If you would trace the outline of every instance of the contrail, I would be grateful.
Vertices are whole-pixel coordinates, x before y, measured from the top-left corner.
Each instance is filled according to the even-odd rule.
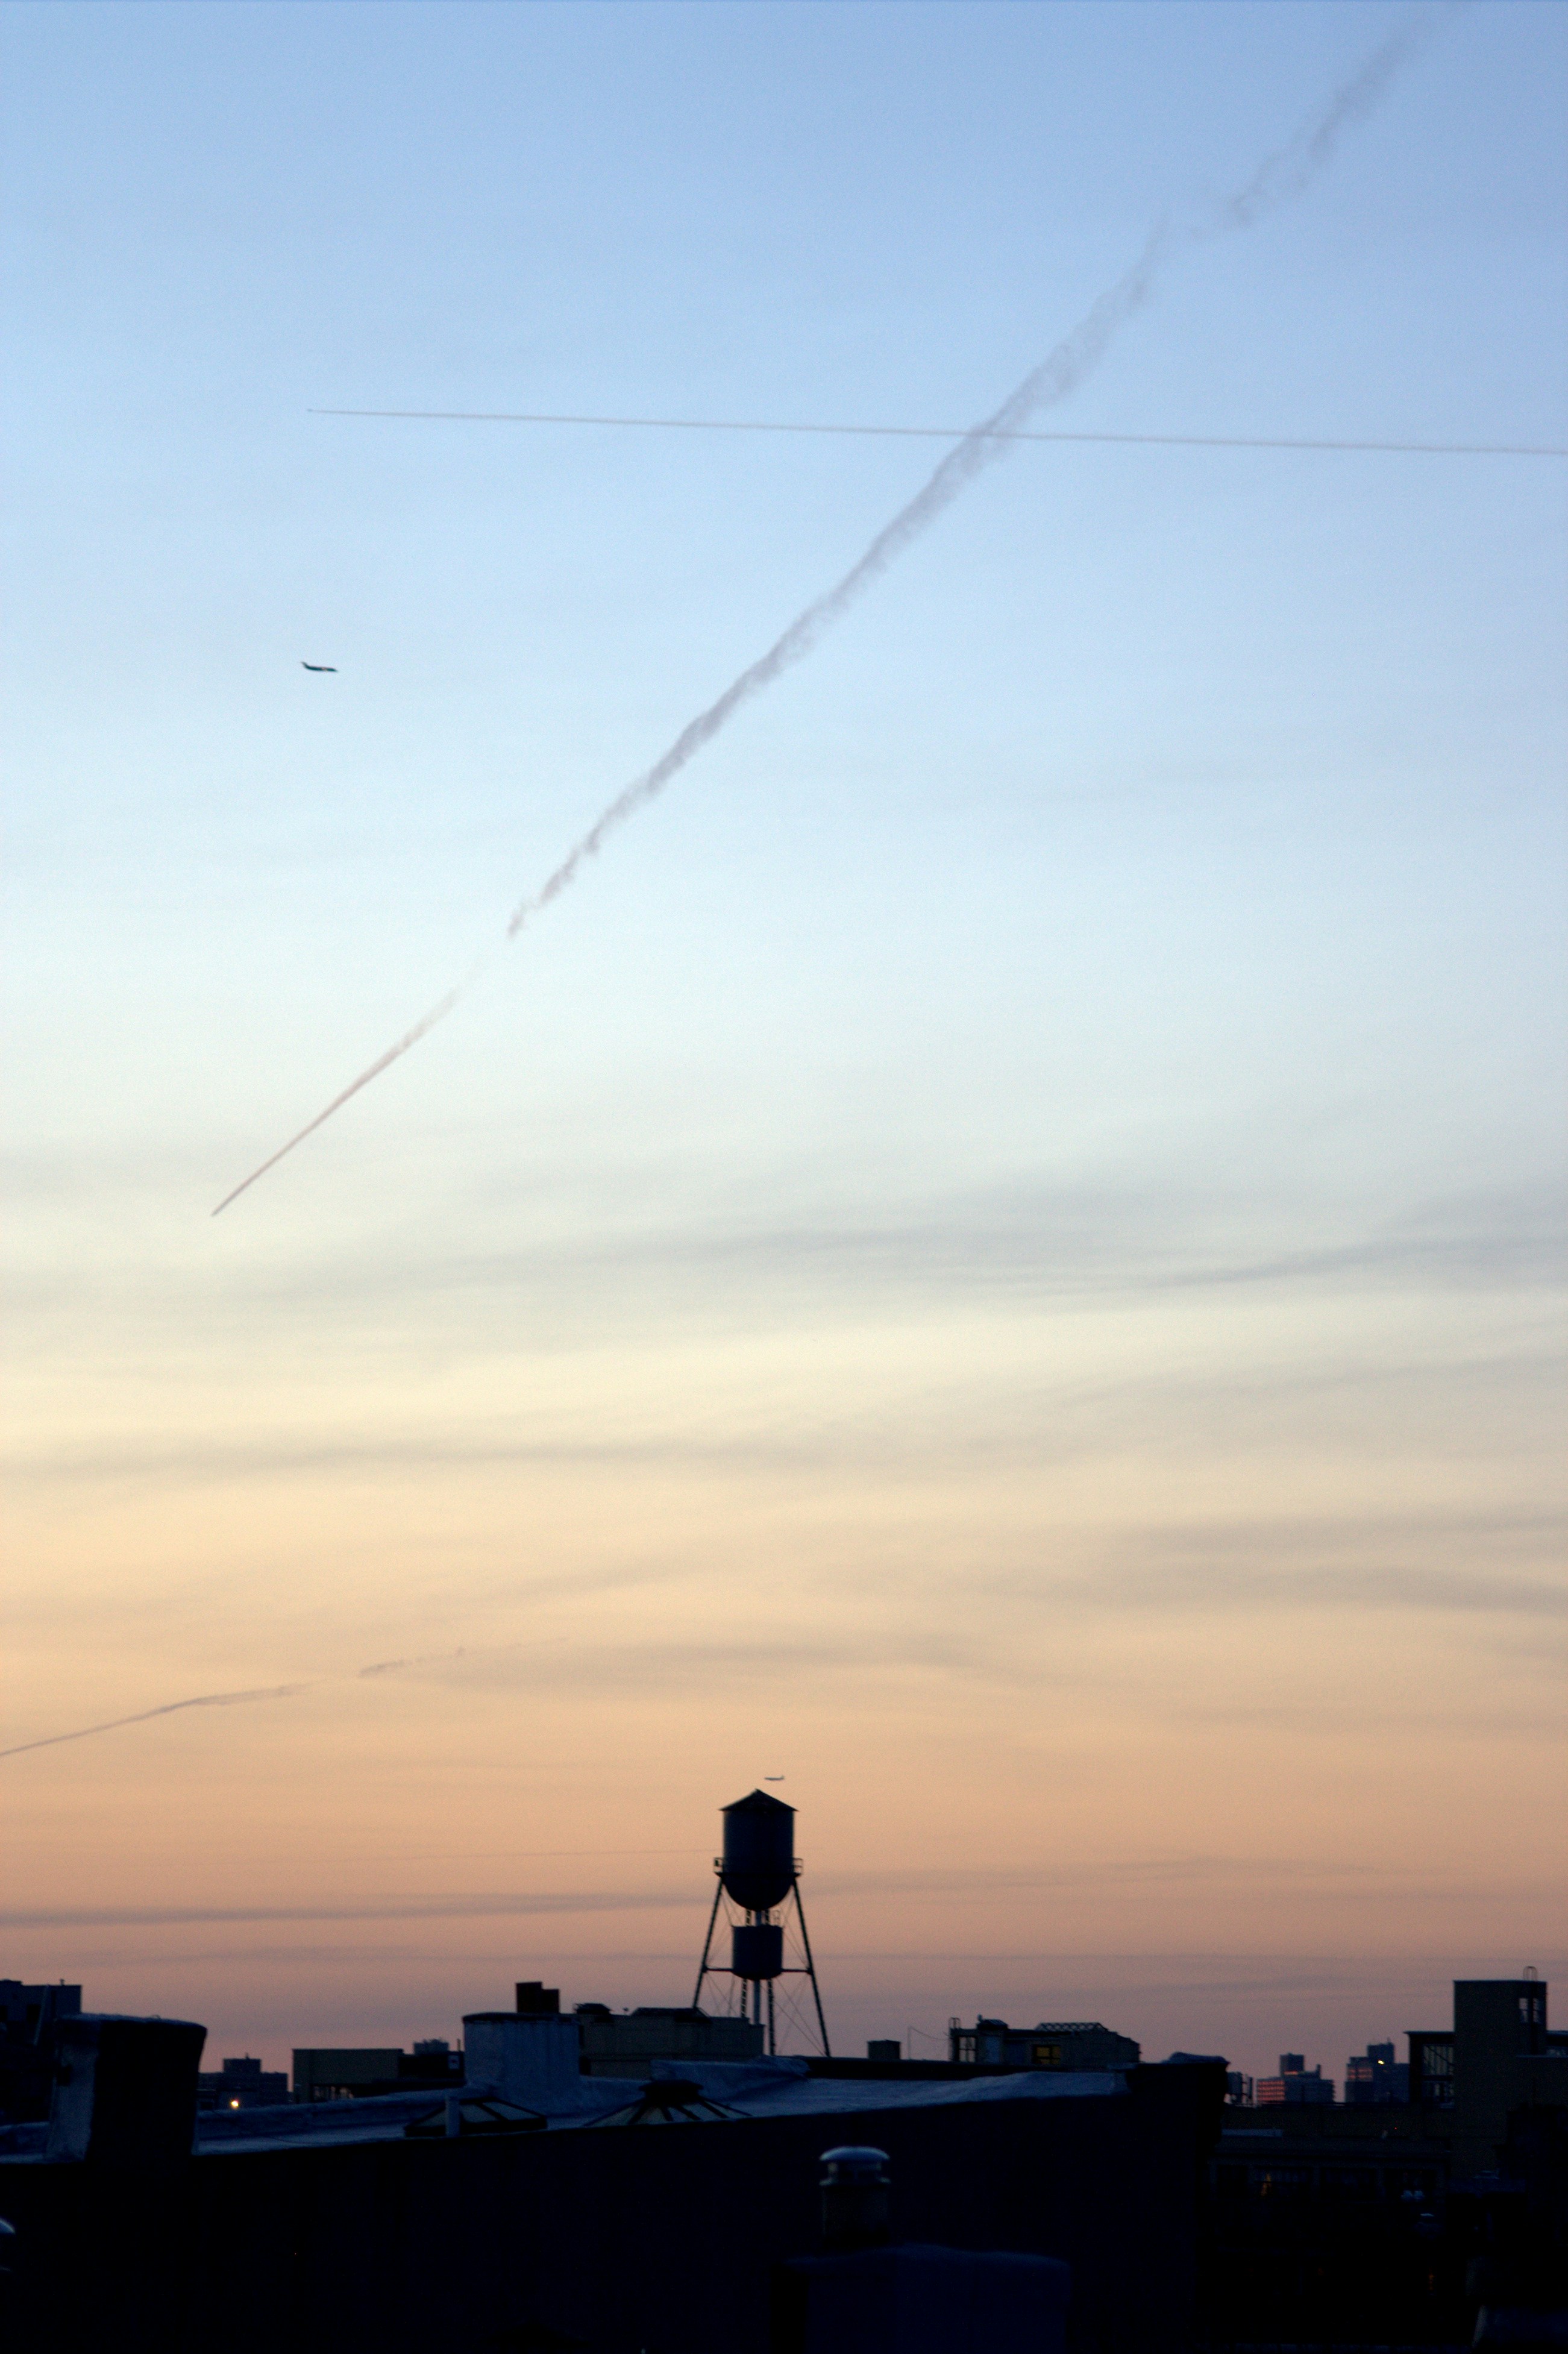
[[[356,1680],[366,1680],[429,1664],[447,1664],[468,1656],[467,1647],[460,1647],[455,1649],[436,1654],[417,1655],[380,1661],[365,1667],[356,1671]],[[522,1649],[522,1640],[514,1644],[484,1647],[487,1650]]]
[[[0,1759],[46,1746],[76,1741],[191,1709],[221,1707],[296,1696],[313,1688],[308,1682],[193,1697],[122,1718],[0,1749]]]
[[[307,1681],[198,1696],[172,1702],[117,1719],[0,1749],[0,1759],[44,1747],[79,1740],[139,1724],[186,1710],[222,1707],[292,1697],[318,1689],[323,1680],[318,1678]],[[354,1672],[362,1680],[429,1664],[446,1663],[467,1656],[461,1646],[454,1650],[376,1662]],[[521,1648],[521,1644],[507,1644],[492,1649],[510,1649]]]
[[[998,408],[944,457],[925,486],[880,532],[851,570],[800,615],[768,650],[684,728],[666,752],[615,798],[535,895],[518,904],[504,929],[508,942],[571,884],[584,863],[720,733],[738,709],[805,657],[895,560],[986,470],[1011,456],[1031,418],[1069,395],[1096,366],[1119,331],[1144,303],[1177,249],[1244,229],[1303,193],[1327,166],[1345,133],[1376,108],[1394,77],[1455,10],[1451,4],[1419,15],[1383,44],[1290,140],[1264,158],[1247,182],[1177,232],[1161,222],[1131,268],[1093,306],[1083,321]],[[469,984],[461,982],[324,1108],[219,1202],[216,1216],[445,1018]]]
[[[898,424],[654,417],[546,412],[471,412],[331,408],[306,410],[312,416],[384,420],[486,422],[765,435],[907,439],[957,442],[986,429]],[[1299,437],[1216,435],[1077,429],[1024,429],[998,433],[993,438],[1044,444],[1101,445],[1351,453],[1543,458],[1568,458],[1568,446]]]
[[[472,1656],[472,1647],[463,1646],[436,1653],[413,1655],[375,1662],[353,1671],[275,1687],[249,1689],[193,1697],[55,1735],[44,1736],[0,1750],[0,1760],[47,1746],[69,1743],[137,1725],[187,1710],[221,1707],[292,1697],[318,1690],[328,1682],[377,1678],[429,1665],[444,1665]],[[478,1648],[482,1655],[512,1652],[526,1648],[528,1638]]]
[[[217,1215],[347,1103],[352,1097],[414,1046],[452,1010],[481,968],[477,966],[463,981],[450,990],[396,1043],[347,1086],[329,1104],[249,1174],[217,1205],[212,1214]]]
[[[117,1719],[0,1749],[0,1759],[44,1747],[75,1741],[136,1725],[186,1710],[222,1707],[297,1696],[318,1688],[321,1679],[302,1682],[198,1696],[172,1702]],[[461,1648],[454,1651],[381,1661],[355,1671],[359,1679],[372,1678],[407,1669],[460,1659],[466,1655]]]

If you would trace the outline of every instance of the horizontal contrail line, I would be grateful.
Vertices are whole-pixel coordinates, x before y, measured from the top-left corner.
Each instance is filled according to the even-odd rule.
[[[311,408],[306,414],[327,417],[436,421],[512,422],[538,425],[590,426],[687,431],[919,439],[958,441],[977,437],[973,429],[952,429],[924,426],[613,416],[534,412],[482,412],[354,408]],[[1568,458],[1568,446],[1392,440],[1053,430],[980,428],[977,438],[1013,441],[1378,453]]]

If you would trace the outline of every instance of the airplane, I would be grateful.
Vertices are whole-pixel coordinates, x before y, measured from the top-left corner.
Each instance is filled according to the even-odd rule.
[[[302,665],[309,672],[336,674],[336,665],[317,664],[302,661]]]

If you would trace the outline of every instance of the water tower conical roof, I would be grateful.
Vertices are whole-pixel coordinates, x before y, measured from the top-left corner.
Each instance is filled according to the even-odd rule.
[[[794,1882],[793,1826],[795,1808],[758,1788],[722,1810],[724,1825],[723,1884],[733,1901],[749,1911],[766,1911],[782,1903]]]

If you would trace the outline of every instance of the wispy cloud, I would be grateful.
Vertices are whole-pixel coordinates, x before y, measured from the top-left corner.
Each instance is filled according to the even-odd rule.
[[[1555,1620],[1568,1617],[1568,1586],[1493,1575],[1485,1569],[1440,1571],[1421,1566],[1281,1568],[1266,1560],[1255,1564],[1196,1556],[1139,1569],[1123,1564],[1067,1587],[1052,1586],[1053,1598],[1102,1614],[1108,1611],[1234,1614],[1238,1611],[1379,1611],[1515,1616]]]
[[[520,1916],[700,1908],[704,1890],[690,1887],[661,1892],[503,1893],[375,1897],[357,1901],[287,1905],[96,1907],[74,1909],[0,1910],[0,1927],[16,1930],[33,1928],[132,1927],[473,1919]]]
[[[882,1624],[802,1635],[779,1627],[747,1639],[672,1639],[661,1636],[622,1643],[561,1642],[547,1648],[527,1643],[472,1647],[449,1665],[425,1671],[467,1689],[660,1695],[756,1686],[817,1687],[840,1675],[889,1679],[913,1674],[948,1680],[985,1678],[1001,1663],[987,1647],[963,1638],[947,1627],[894,1631]],[[1035,1671],[1032,1681],[1050,1681]]]
[[[1464,1890],[1433,1886],[1414,1865],[1408,1873],[1338,1859],[1192,1855],[1042,1867],[916,1868],[894,1871],[813,1870],[807,1885],[821,1898],[885,1897],[955,1899],[988,1909],[1005,1897],[1171,1887],[1311,1888],[1333,1892],[1336,1901],[1385,1904],[1395,1891],[1402,1903],[1425,1901],[1440,1907],[1459,1893],[1483,1895],[1512,1884],[1467,1880]],[[695,1878],[677,1886],[649,1890],[524,1891],[400,1893],[291,1903],[229,1905],[175,1904],[0,1910],[0,1928],[53,1930],[335,1925],[606,1915],[675,1911],[700,1915],[705,1893]]]
[[[195,1696],[14,1744],[0,1751],[0,1759],[125,1730],[189,1711],[330,1692],[334,1685],[396,1678],[461,1684],[465,1689],[659,1692],[711,1688],[718,1678],[729,1684],[769,1683],[848,1671],[919,1670],[949,1675],[985,1672],[980,1657],[942,1632],[895,1636],[869,1629],[807,1639],[763,1634],[749,1641],[652,1640],[599,1646],[554,1638],[527,1637],[383,1659],[334,1678]]]
[[[590,1299],[606,1287],[623,1299],[626,1287],[676,1277],[700,1310],[740,1282],[750,1293],[781,1286],[795,1299],[801,1281],[854,1296],[1003,1289],[1071,1300],[1223,1288],[1523,1288],[1568,1278],[1568,1242],[1559,1192],[1543,1182],[1432,1201],[1351,1225],[1346,1215],[1285,1201],[1231,1199],[1224,1190],[1167,1175],[1158,1185],[1130,1186],[1109,1176],[1102,1182],[1069,1185],[1045,1178],[963,1189],[938,1201],[768,1222],[738,1204],[711,1204],[698,1221],[684,1213],[620,1226],[614,1217],[525,1246],[427,1255],[389,1273],[384,1253],[255,1273],[252,1298],[370,1300],[417,1291]]]
[[[329,1251],[302,1246],[225,1270],[217,1292],[211,1265],[178,1251],[107,1273],[94,1317],[124,1312],[189,1333],[195,1322],[286,1311],[291,1341],[303,1310],[320,1329],[405,1312],[416,1303],[461,1314],[471,1349],[524,1320],[531,1351],[573,1347],[657,1320],[662,1335],[736,1323],[786,1331],[825,1314],[998,1297],[1033,1309],[1229,1290],[1334,1297],[1383,1293],[1531,1292],[1568,1280],[1568,1242],[1559,1186],[1545,1179],[1378,1210],[1295,1198],[1280,1184],[1239,1194],[1212,1170],[1165,1168],[1145,1179],[1113,1171],[1073,1182],[1042,1173],[904,1201],[891,1182],[871,1201],[801,1204],[776,1216],[758,1215],[756,1181],[732,1198],[713,1197],[711,1179],[683,1169],[640,1172],[620,1182],[594,1166],[521,1173],[505,1199],[466,1202],[464,1247],[369,1248],[335,1237]],[[28,1319],[72,1313],[80,1298],[76,1277],[16,1251],[12,1311],[22,1344]],[[41,1198],[58,1199],[51,1171]]]
[[[10,1745],[0,1759],[137,1727],[177,1713],[330,1692],[351,1682],[419,1681],[478,1691],[645,1697],[750,1688],[823,1689],[838,1677],[885,1691],[909,1680],[1084,1691],[1096,1677],[1085,1661],[1041,1658],[1037,1629],[1048,1622],[1057,1645],[1065,1629],[1124,1619],[1234,1619],[1239,1615],[1355,1617],[1381,1614],[1555,1625],[1568,1618],[1568,1584],[1500,1564],[1520,1553],[1555,1563],[1563,1524],[1547,1515],[1490,1521],[1460,1514],[1451,1525],[1429,1517],[1367,1523],[1330,1519],[1135,1529],[1095,1537],[1101,1557],[1087,1564],[1054,1558],[969,1566],[957,1613],[946,1568],[929,1561],[915,1571],[900,1560],[865,1568],[836,1598],[849,1615],[823,1624],[821,1581],[799,1580],[766,1626],[745,1637],[666,1636],[609,1642],[538,1633],[390,1656],[332,1677],[189,1697]],[[604,1574],[547,1579],[512,1591],[513,1603],[567,1598],[630,1582]],[[1171,1702],[1171,1711],[1219,1721],[1254,1721],[1231,1702]],[[1294,1712],[1300,1723],[1341,1721],[1331,1708]],[[889,1627],[885,1604],[895,1594],[903,1623]],[[1399,1721],[1417,1725],[1422,1714],[1405,1711]],[[1256,1722],[1280,1721],[1273,1705]]]

